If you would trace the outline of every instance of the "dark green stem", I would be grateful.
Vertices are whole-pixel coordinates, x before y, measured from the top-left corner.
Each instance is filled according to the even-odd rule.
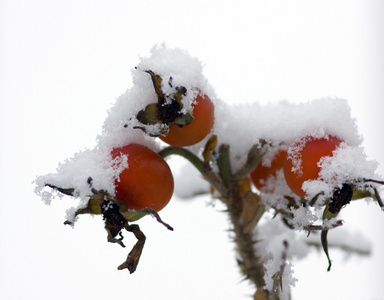
[[[194,153],[186,149],[177,147],[170,147],[163,148],[158,154],[164,158],[171,155],[178,155],[186,159],[200,172],[204,179],[208,181],[221,195],[226,195],[228,192],[221,180],[212,170],[210,166],[197,157]]]
[[[221,177],[224,184],[226,188],[230,189],[232,175],[230,159],[229,150],[229,146],[224,144],[220,146],[219,151],[218,164],[220,177]]]

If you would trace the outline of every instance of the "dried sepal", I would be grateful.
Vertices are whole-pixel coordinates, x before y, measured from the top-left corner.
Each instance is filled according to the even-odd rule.
[[[190,124],[194,118],[190,112],[182,112],[183,106],[182,100],[187,93],[187,89],[181,85],[174,88],[175,92],[170,94],[165,94],[162,87],[163,80],[161,76],[150,70],[144,71],[149,74],[151,77],[154,89],[158,99],[156,103],[148,104],[143,110],[139,111],[136,117],[141,124],[146,125],[165,124],[163,125],[175,124],[180,126],[184,126]],[[152,136],[159,136],[167,132],[163,130],[161,130],[156,134],[151,133]],[[146,132],[145,127],[140,126],[136,126],[133,128],[137,128]],[[172,77],[170,77],[168,83],[172,88]]]

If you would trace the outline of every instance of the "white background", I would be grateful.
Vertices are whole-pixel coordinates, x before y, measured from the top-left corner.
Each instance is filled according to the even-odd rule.
[[[58,163],[87,147],[92,148],[109,109],[116,98],[132,85],[130,71],[154,44],[165,42],[167,46],[186,49],[203,62],[205,74],[221,99],[230,103],[258,102],[268,103],[286,99],[292,102],[301,102],[321,97],[336,96],[347,99],[364,140],[367,156],[380,162],[379,173],[384,175],[383,134],[384,58],[383,30],[384,4],[381,0],[347,1],[199,1],[57,0],[2,0],[0,4],[0,204],[0,299],[7,299],[188,299],[248,299],[253,290],[247,282],[242,281],[236,266],[233,245],[227,232],[229,224],[220,204],[209,206],[210,198],[203,197],[187,202],[175,198],[162,212],[163,219],[175,227],[175,232],[169,232],[149,217],[140,221],[140,226],[147,236],[147,242],[137,272],[133,275],[115,269],[125,258],[135,239],[126,233],[126,249],[107,243],[101,218],[82,217],[73,229],[63,225],[65,210],[73,204],[68,198],[46,207],[33,192],[33,181],[36,176],[55,171]],[[373,254],[367,258],[352,256],[345,260],[345,254],[331,249],[334,264],[331,273],[326,272],[327,263],[322,251],[314,252],[306,261],[294,262],[297,285],[293,292],[294,299],[384,299],[382,285],[384,215],[376,205],[360,202],[346,207],[343,219],[352,232],[361,232],[371,239]],[[177,168],[177,161],[170,162]]]

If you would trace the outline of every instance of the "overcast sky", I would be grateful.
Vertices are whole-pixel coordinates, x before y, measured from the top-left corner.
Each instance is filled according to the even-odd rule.
[[[2,0],[0,5],[0,189],[2,193],[0,215],[0,299],[96,299],[115,298],[146,299],[249,299],[252,290],[246,282],[242,282],[236,265],[233,247],[227,232],[228,222],[220,204],[211,207],[209,198],[203,197],[187,202],[175,198],[162,212],[162,218],[176,229],[170,233],[148,216],[139,223],[148,238],[137,272],[132,275],[115,269],[125,258],[135,239],[126,233],[127,249],[107,242],[101,218],[82,217],[73,229],[63,225],[66,209],[75,204],[68,199],[45,206],[33,192],[33,181],[36,176],[55,171],[58,164],[78,151],[93,147],[107,113],[116,98],[132,85],[130,71],[153,45],[165,42],[168,46],[184,48],[203,62],[205,75],[221,99],[229,103],[243,103],[257,101],[263,104],[280,101],[301,102],[322,97],[335,96],[348,99],[352,115],[356,118],[367,155],[380,163],[378,173],[384,174],[383,112],[384,108],[384,38],[384,2],[379,0],[349,1],[201,1],[55,0]],[[363,202],[350,204],[343,215],[346,227],[371,239],[373,252],[370,258],[351,256],[347,261],[341,252],[332,251],[333,267],[331,273],[326,272],[327,262],[322,252],[314,252],[306,261],[294,262],[295,276],[299,281],[293,292],[294,299],[384,299],[382,288],[384,214],[375,205]],[[180,162],[172,160],[171,165],[176,169]]]

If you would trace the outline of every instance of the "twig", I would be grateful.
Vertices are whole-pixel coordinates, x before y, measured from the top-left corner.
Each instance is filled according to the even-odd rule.
[[[75,189],[71,188],[61,188],[51,184],[46,183],[48,184],[45,184],[45,186],[47,186],[60,192],[66,195],[70,196],[74,196],[74,193]]]
[[[262,146],[265,144],[263,143],[260,145],[257,144],[252,146],[248,153],[247,159],[243,167],[234,174],[233,177],[234,180],[239,180],[244,177],[248,175],[254,170],[260,161],[267,151],[266,150],[262,150]]]
[[[343,221],[342,220],[338,220],[338,221],[330,225],[309,225],[304,227],[304,229],[308,231],[308,236],[310,235],[311,231],[320,231],[332,229],[343,225]]]

